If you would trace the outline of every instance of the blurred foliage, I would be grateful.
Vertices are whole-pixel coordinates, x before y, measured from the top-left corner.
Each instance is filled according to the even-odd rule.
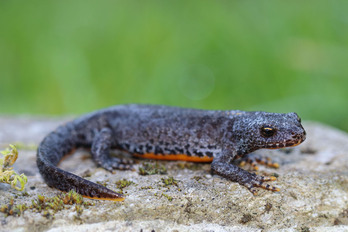
[[[346,76],[348,72],[348,1],[275,1],[271,0],[209,1],[66,1],[0,1],[0,114],[78,114],[115,104],[130,103],[146,103],[217,109],[259,110],[281,112],[296,111],[304,120],[318,120],[348,130],[348,80]]]

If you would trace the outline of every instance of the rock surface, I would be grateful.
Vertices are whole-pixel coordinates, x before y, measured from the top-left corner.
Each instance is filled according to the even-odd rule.
[[[183,162],[158,162],[167,168],[169,174],[144,176],[138,174],[138,168],[146,161],[139,160],[135,171],[117,171],[114,175],[98,167],[91,161],[88,151],[79,151],[61,162],[60,167],[95,182],[99,181],[117,191],[115,182],[126,179],[135,183],[123,189],[127,199],[123,202],[84,200],[93,204],[78,217],[74,206],[66,206],[65,209],[45,216],[30,209],[24,212],[20,217],[0,215],[0,231],[153,231],[348,231],[348,134],[318,123],[306,122],[304,126],[307,132],[307,139],[301,146],[280,150],[263,150],[258,152],[268,156],[282,165],[279,169],[260,167],[259,173],[264,175],[279,174],[278,180],[271,184],[280,188],[281,192],[275,193],[259,189],[259,196],[254,196],[245,188],[210,173],[210,164],[187,164]],[[36,153],[35,148],[45,135],[66,120],[28,117],[0,117],[0,150],[6,148],[10,142],[19,145],[19,158],[15,165],[15,171],[28,175],[28,183],[26,187],[26,194],[10,189],[6,184],[0,184],[0,205],[7,204],[13,197],[16,204],[31,204],[38,194],[51,197],[61,193],[59,191],[48,187],[39,175],[35,160]],[[171,177],[177,180],[177,185],[164,186],[161,179]]]

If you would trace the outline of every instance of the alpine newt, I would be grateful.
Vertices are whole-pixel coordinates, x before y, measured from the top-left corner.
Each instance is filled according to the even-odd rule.
[[[276,180],[276,177],[263,177],[247,171],[232,163],[237,159],[244,158],[250,153],[256,150],[265,148],[274,149],[298,145],[305,140],[306,133],[301,124],[301,120],[296,113],[289,113],[285,114],[262,112],[250,112],[235,110],[229,110],[225,111],[189,109],[176,107],[149,105],[132,105],[114,106],[88,114],[59,127],[44,138],[38,148],[37,157],[38,168],[46,183],[50,186],[66,192],[73,190],[86,197],[95,199],[119,201],[124,200],[124,196],[105,187],[58,168],[57,165],[62,158],[76,148],[90,148],[92,157],[97,164],[109,171],[116,169],[127,170],[132,169],[132,160],[123,159],[110,156],[110,149],[116,149],[126,151],[137,156],[154,159],[181,160],[196,162],[211,162],[212,172],[247,187],[255,195],[257,186],[272,191],[279,191],[279,189],[271,186],[264,182]],[[255,160],[249,160],[252,164]]]

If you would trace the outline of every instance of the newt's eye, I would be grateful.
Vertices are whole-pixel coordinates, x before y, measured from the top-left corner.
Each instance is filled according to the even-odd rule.
[[[264,125],[261,129],[261,135],[267,138],[270,137],[271,137],[276,133],[276,129],[274,127],[267,125],[265,127]]]

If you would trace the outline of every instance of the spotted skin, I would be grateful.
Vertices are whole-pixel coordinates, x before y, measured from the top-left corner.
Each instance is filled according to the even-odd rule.
[[[119,149],[144,158],[155,158],[171,160],[184,160],[196,162],[211,162],[211,168],[214,173],[247,187],[252,193],[256,194],[256,188],[262,188],[273,191],[280,191],[264,182],[275,180],[275,177],[262,177],[244,170],[232,163],[237,159],[242,158],[256,150],[264,148],[273,149],[297,145],[305,140],[305,132],[296,113],[283,114],[262,112],[226,111],[220,111],[189,109],[165,106],[143,105],[121,105],[108,108],[88,114],[57,128],[56,130],[47,135],[38,147],[37,158],[37,164],[41,174],[48,185],[63,191],[74,190],[86,197],[95,199],[119,201],[125,197],[105,187],[91,182],[57,167],[60,160],[67,154],[76,148],[90,148],[92,157],[97,164],[109,171],[116,169],[126,170],[132,168],[132,161],[109,156],[110,149]],[[248,162],[253,163],[257,161],[247,159]]]

